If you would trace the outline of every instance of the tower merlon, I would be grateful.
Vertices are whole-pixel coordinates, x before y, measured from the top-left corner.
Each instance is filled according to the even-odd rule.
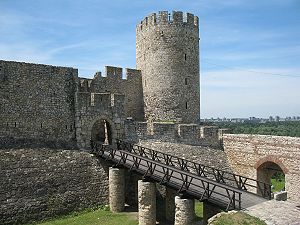
[[[178,25],[183,25],[183,24],[191,26],[198,27],[199,25],[199,21],[198,17],[191,13],[184,13],[180,11],[172,11],[174,12],[170,13],[167,11],[159,11],[158,14],[154,13],[153,13],[146,17],[138,24],[136,28],[137,32],[150,27],[153,26],[161,24]]]
[[[126,68],[125,69],[126,79],[128,80],[133,79],[137,77],[141,77],[142,73],[141,75],[141,70]]]
[[[123,69],[119,67],[107,66],[105,66],[105,75],[108,77],[117,78],[115,77],[122,79]]]

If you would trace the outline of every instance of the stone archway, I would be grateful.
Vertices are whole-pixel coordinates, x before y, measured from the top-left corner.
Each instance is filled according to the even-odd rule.
[[[280,183],[283,178],[283,185],[282,189],[286,188],[284,182],[285,176],[288,171],[287,169],[283,164],[277,157],[272,156],[268,156],[258,161],[255,166],[257,173],[257,180],[261,181],[268,184],[272,184],[272,188],[274,188],[275,183],[276,183],[279,178]],[[279,191],[275,189],[273,189],[274,192]],[[258,189],[258,193],[260,194],[259,191]]]
[[[102,143],[111,145],[113,141],[112,124],[106,119],[102,119],[104,118],[97,120],[93,123],[91,130],[91,140],[94,141],[100,142]]]

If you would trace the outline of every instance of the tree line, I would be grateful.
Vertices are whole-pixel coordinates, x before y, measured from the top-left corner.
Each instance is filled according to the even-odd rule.
[[[284,122],[275,122],[257,123],[249,122],[239,123],[225,122],[212,124],[219,127],[220,128],[228,128],[230,129],[230,133],[237,134],[255,134],[268,135],[283,136],[300,137],[300,121],[288,121]]]

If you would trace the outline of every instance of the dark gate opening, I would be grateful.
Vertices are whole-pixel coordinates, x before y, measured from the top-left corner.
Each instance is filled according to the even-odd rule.
[[[92,128],[91,140],[93,141],[100,142],[102,143],[111,145],[112,143],[112,137],[111,126],[107,120],[102,119],[95,122]]]

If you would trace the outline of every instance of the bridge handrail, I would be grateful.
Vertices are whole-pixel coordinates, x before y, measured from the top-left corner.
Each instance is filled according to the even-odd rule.
[[[180,191],[185,191],[200,200],[209,199],[213,201],[218,201],[227,204],[226,210],[233,209],[241,209],[241,196],[242,192],[235,188],[210,180],[207,178],[198,176],[189,172],[180,170],[174,167],[158,162],[146,157],[141,156],[131,152],[124,150],[113,149],[112,147],[105,145],[101,143],[94,143],[93,146],[92,152],[106,159],[113,161],[118,164],[141,172],[142,171],[141,167],[146,167],[144,176],[149,176],[155,179],[161,183],[165,183],[164,182],[175,185]],[[183,183],[180,188],[179,187],[174,180],[178,180]],[[223,190],[225,194],[215,191],[216,187]],[[189,187],[194,186],[198,190],[202,189],[201,193]],[[200,186],[191,182],[196,179],[200,184]],[[173,175],[174,172],[180,174],[181,178]],[[157,166],[162,168],[163,171],[157,170]],[[213,193],[221,198],[216,197],[212,198]],[[155,172],[161,174],[161,177],[153,173]],[[228,202],[224,202],[224,197],[230,201]],[[142,161],[148,165],[146,166],[140,162]],[[130,164],[125,162],[132,162]]]
[[[179,169],[184,170],[199,176],[210,177],[214,179],[219,183],[223,183],[248,192],[253,193],[247,189],[250,188],[254,188],[261,193],[262,197],[267,199],[271,199],[271,184],[270,184],[244,176],[236,174],[209,166],[198,163],[175,156],[170,154],[155,150],[135,144],[121,140],[117,139],[117,143],[118,149],[123,150],[132,151],[143,156],[157,160],[161,162],[161,159],[167,165],[175,166],[175,168],[179,167]],[[250,180],[253,184],[249,183]]]

